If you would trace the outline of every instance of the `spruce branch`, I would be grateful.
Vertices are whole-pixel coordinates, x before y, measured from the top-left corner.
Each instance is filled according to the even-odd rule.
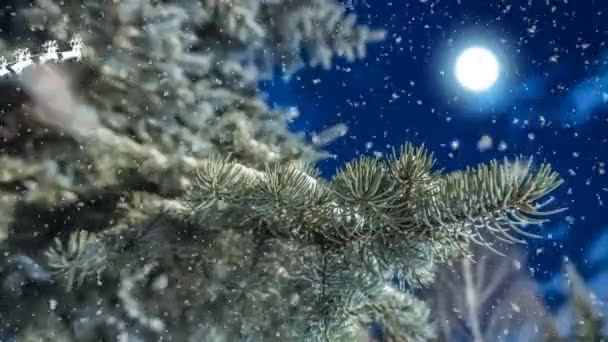
[[[557,187],[561,181],[548,165],[541,165],[536,173],[530,171],[531,161],[496,162],[444,175],[433,170],[434,158],[424,147],[417,148],[407,145],[386,162],[365,158],[348,163],[330,182],[320,180],[310,171],[288,164],[273,164],[260,171],[223,159],[209,159],[210,166],[198,170],[202,179],[225,179],[222,191],[213,190],[208,180],[190,190],[189,203],[193,216],[203,221],[208,203],[221,200],[229,207],[237,208],[248,220],[263,222],[265,228],[271,235],[294,238],[303,244],[317,245],[337,251],[354,251],[362,257],[363,263],[357,266],[381,274],[397,273],[415,288],[432,282],[433,264],[456,254],[467,255],[467,244],[474,241],[498,252],[483,237],[486,233],[511,243],[524,241],[513,234],[536,236],[524,230],[524,226],[546,222],[538,217],[561,211],[540,211],[536,202]],[[214,176],[212,170],[221,170],[221,176]]]
[[[190,198],[199,204],[192,209],[196,211],[208,208],[219,201],[234,201],[233,196],[238,193],[239,188],[245,185],[246,173],[240,172],[238,167],[234,164],[230,163],[225,158],[213,157],[207,162],[203,163],[197,171],[197,176],[195,179],[195,186],[203,191],[196,192],[197,198]]]
[[[539,225],[547,221],[541,217],[561,212],[565,209],[546,211],[538,210],[536,202],[559,186],[563,182],[548,164],[542,164],[536,173],[531,172],[532,160],[517,159],[513,162],[506,160],[501,163],[493,160],[490,164],[451,173],[440,179],[439,186],[436,195],[426,202],[416,214],[416,220],[421,226],[460,230],[468,234],[472,241],[493,248],[484,238],[484,234],[488,233],[503,241],[511,243],[524,243],[524,241],[514,236],[512,232],[528,237],[536,238],[540,236],[527,232],[523,228],[528,225]]]
[[[127,317],[137,322],[141,326],[154,332],[161,334],[165,329],[165,324],[161,318],[147,316],[139,300],[133,293],[138,283],[146,281],[148,276],[154,269],[155,265],[151,264],[147,264],[140,270],[132,274],[123,276],[120,281],[117,296],[121,304],[122,309],[125,310]]]
[[[397,216],[403,203],[400,200],[400,193],[396,189],[397,185],[396,181],[388,171],[385,165],[371,158],[362,158],[349,163],[332,179],[332,188],[335,195],[340,204],[346,208],[353,208],[360,215],[371,219],[378,215],[377,220],[388,219],[387,214],[396,212]]]
[[[323,218],[328,216],[327,211],[331,210],[332,206],[331,202],[332,198],[328,188],[323,182],[315,177],[319,172],[309,165],[294,163],[267,165],[251,189],[250,205],[255,208],[261,219],[278,229],[273,229],[275,234],[292,236],[298,239],[311,236],[310,227],[324,225]]]
[[[66,244],[56,237],[53,244],[45,253],[48,260],[48,266],[53,270],[53,274],[63,281],[68,292],[72,291],[75,287],[80,287],[91,275],[99,275],[106,266],[107,252],[106,248],[95,234],[82,230],[71,233]]]
[[[459,235],[466,231],[472,240],[484,244],[481,228],[501,239],[512,242],[524,242],[510,234],[510,230],[529,237],[537,237],[525,231],[520,227],[531,224],[543,224],[546,220],[537,217],[558,213],[562,210],[540,211],[535,207],[536,201],[553,190],[562,183],[559,177],[547,164],[543,164],[536,173],[530,173],[531,160],[525,165],[522,160],[500,162],[494,161],[489,164],[441,176],[431,173],[432,158],[424,150],[405,147],[402,156],[393,158],[388,164],[365,158],[349,163],[327,184],[292,166],[268,166],[265,171],[257,171],[226,160],[211,159],[203,169],[199,169],[199,184],[191,193],[191,203],[195,213],[205,209],[210,201],[234,198],[238,205],[249,206],[250,211],[259,213],[267,206],[290,207],[296,211],[306,199],[315,198],[310,192],[325,187],[330,191],[322,191],[324,200],[319,203],[334,210],[318,211],[327,215],[325,222],[334,227],[311,225],[328,238],[341,240],[345,242],[370,241],[377,236],[387,243],[391,241],[397,243],[398,239],[440,238],[441,233],[448,232]],[[249,179],[246,188],[236,186],[242,179]],[[216,189],[216,184],[225,184],[221,191]],[[197,197],[206,200],[196,202]]]
[[[409,292],[400,292],[389,286],[385,286],[382,291],[372,295],[369,302],[364,306],[359,314],[360,319],[369,322],[377,322],[381,324],[383,340],[393,342],[420,342],[432,340],[436,337],[436,332],[432,323],[431,312],[428,306]]]
[[[421,185],[420,183],[430,180],[435,162],[434,155],[427,150],[424,145],[420,147],[415,147],[409,143],[402,146],[399,152],[393,151],[390,162],[392,174],[400,184],[404,186],[413,187],[417,182]]]

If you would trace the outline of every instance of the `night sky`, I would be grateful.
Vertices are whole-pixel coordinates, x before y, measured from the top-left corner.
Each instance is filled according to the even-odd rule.
[[[325,148],[337,156],[319,164],[328,177],[343,163],[361,154],[385,153],[406,142],[423,143],[436,153],[439,167],[449,171],[497,158],[534,155],[535,161],[549,161],[565,179],[565,184],[556,192],[553,207],[568,207],[568,211],[542,228],[543,240],[529,241],[530,264],[540,284],[548,284],[560,270],[562,259],[566,256],[575,262],[582,274],[590,281],[603,273],[602,264],[608,264],[608,232],[608,216],[603,204],[608,198],[608,185],[604,171],[608,156],[608,1],[594,0],[393,0],[353,0],[345,2],[352,5],[362,22],[388,31],[387,40],[369,47],[366,60],[353,64],[340,61],[330,70],[306,68],[294,75],[287,83],[279,78],[263,85],[274,105],[281,107],[296,106],[302,115],[293,124],[294,130],[304,130],[310,134],[341,122],[349,126],[348,134]],[[499,81],[490,90],[480,93],[468,92],[455,81],[454,67],[457,56],[468,46],[484,46],[495,53],[501,65]],[[477,144],[483,136],[491,139],[493,148],[481,151]],[[547,301],[559,302],[560,298],[547,290]],[[605,241],[606,245],[598,249],[597,241]]]

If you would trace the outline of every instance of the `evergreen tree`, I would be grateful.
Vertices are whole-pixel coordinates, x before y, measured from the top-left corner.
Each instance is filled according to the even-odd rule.
[[[299,135],[286,128],[292,113],[269,108],[257,88],[258,81],[270,75],[277,65],[285,77],[304,65],[330,67],[335,56],[353,60],[364,57],[366,44],[382,39],[385,33],[356,25],[356,18],[332,0],[289,0],[73,1],[37,0],[17,13],[15,23],[35,32],[27,41],[14,36],[4,37],[8,46],[21,49],[0,63],[5,76],[0,155],[0,340],[17,337],[19,341],[340,341],[367,340],[368,324],[377,323],[383,341],[425,341],[435,337],[431,311],[412,291],[432,283],[435,264],[456,256],[467,256],[471,242],[495,249],[487,236],[511,243],[521,242],[519,235],[532,236],[527,227],[546,221],[536,202],[560,185],[560,178],[547,164],[537,165],[526,159],[497,162],[447,174],[436,171],[432,154],[423,147],[405,146],[386,161],[364,158],[350,162],[329,181],[319,178],[312,164],[324,155]],[[407,289],[397,291],[388,281],[397,274]]]
[[[580,342],[601,342],[607,340],[603,332],[605,325],[602,313],[598,310],[597,303],[594,299],[595,297],[586,287],[582,278],[574,266],[568,262],[564,262],[564,274],[566,275],[568,284],[569,303],[572,309],[573,314],[572,318],[573,326],[572,333],[570,339]]]

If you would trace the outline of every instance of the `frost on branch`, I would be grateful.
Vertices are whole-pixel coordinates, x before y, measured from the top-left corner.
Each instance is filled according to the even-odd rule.
[[[71,291],[75,287],[82,286],[87,279],[100,274],[106,266],[107,252],[105,247],[102,242],[98,240],[96,236],[85,231],[77,231],[71,234],[67,243],[63,243],[60,239],[56,238],[53,245],[45,253],[48,259],[49,268],[54,272],[54,275],[64,283],[67,291]]]
[[[521,167],[522,160],[497,162],[471,169],[443,175],[433,170],[433,156],[423,148],[415,148],[408,145],[386,162],[363,158],[349,163],[329,183],[317,178],[313,169],[294,164],[272,165],[261,171],[252,171],[226,159],[212,159],[202,164],[188,200],[193,214],[191,221],[204,227],[234,216],[262,240],[296,240],[296,245],[311,246],[312,263],[307,266],[301,258],[298,267],[302,278],[310,282],[298,295],[306,303],[316,303],[308,309],[309,324],[314,327],[323,326],[329,341],[341,338],[348,333],[349,322],[356,321],[375,292],[385,288],[389,279],[396,274],[404,283],[406,288],[415,288],[432,283],[434,264],[459,255],[468,257],[467,244],[473,243],[498,252],[493,240],[511,244],[521,241],[518,235],[530,235],[523,227],[542,223],[541,217],[552,212],[543,212],[536,208],[537,201],[562,183],[548,165],[541,165],[536,173]],[[405,336],[414,332],[408,331],[407,324],[393,324],[388,317],[399,319],[414,315],[412,321],[425,321],[423,303],[419,303],[397,314],[386,314],[387,308],[372,306],[381,312],[369,320],[384,321],[385,333],[391,336]],[[397,340],[425,340],[425,338],[402,338]],[[274,265],[288,271],[293,268]],[[426,330],[419,327],[414,330],[420,333]],[[317,262],[324,263],[319,271]]]
[[[366,45],[382,38],[384,32],[357,25],[353,14],[345,14],[343,7],[332,0],[253,0],[191,0],[176,2],[153,2],[138,0],[114,2],[86,1],[84,6],[62,6],[60,1],[36,0],[36,6],[20,13],[33,29],[38,29],[53,39],[67,42],[69,30],[80,35],[85,45],[92,47],[84,65],[91,70],[83,94],[87,103],[97,110],[105,125],[120,133],[132,135],[139,142],[155,145],[164,151],[181,153],[203,157],[218,153],[232,153],[251,163],[299,158],[315,160],[324,155],[302,143],[302,137],[286,130],[288,115],[283,111],[269,108],[257,89],[257,83],[279,65],[287,72],[293,72],[308,63],[328,66],[339,56],[351,59],[364,57]]]

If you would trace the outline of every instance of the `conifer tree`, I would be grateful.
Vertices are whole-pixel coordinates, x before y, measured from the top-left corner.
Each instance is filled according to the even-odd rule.
[[[569,262],[564,262],[564,272],[567,278],[568,286],[569,304],[572,309],[573,317],[571,317],[573,324],[572,333],[569,339],[581,342],[600,342],[608,340],[604,335],[604,330],[606,327],[605,321],[602,314],[598,309],[596,300],[594,300],[595,296],[587,289],[581,276],[573,265]]]
[[[304,65],[330,67],[334,58],[343,57],[350,61],[365,57],[365,45],[382,39],[384,32],[357,25],[355,16],[333,0],[291,0],[73,1],[37,0],[17,13],[14,23],[36,33],[27,40],[6,36],[7,45],[19,50],[0,64],[4,89],[0,162],[0,340],[53,341],[341,341],[366,340],[369,323],[378,325],[383,341],[425,341],[435,338],[432,313],[413,291],[432,283],[435,264],[468,254],[469,244],[480,244],[499,253],[487,237],[515,244],[554,211],[542,211],[537,202],[562,183],[548,164],[536,165],[527,159],[506,160],[446,174],[436,170],[434,156],[424,147],[406,145],[385,161],[362,157],[347,164],[330,180],[321,179],[312,164],[324,155],[303,137],[286,129],[292,113],[268,108],[256,84],[278,67],[285,77]],[[388,282],[396,275],[407,286],[397,290]]]

